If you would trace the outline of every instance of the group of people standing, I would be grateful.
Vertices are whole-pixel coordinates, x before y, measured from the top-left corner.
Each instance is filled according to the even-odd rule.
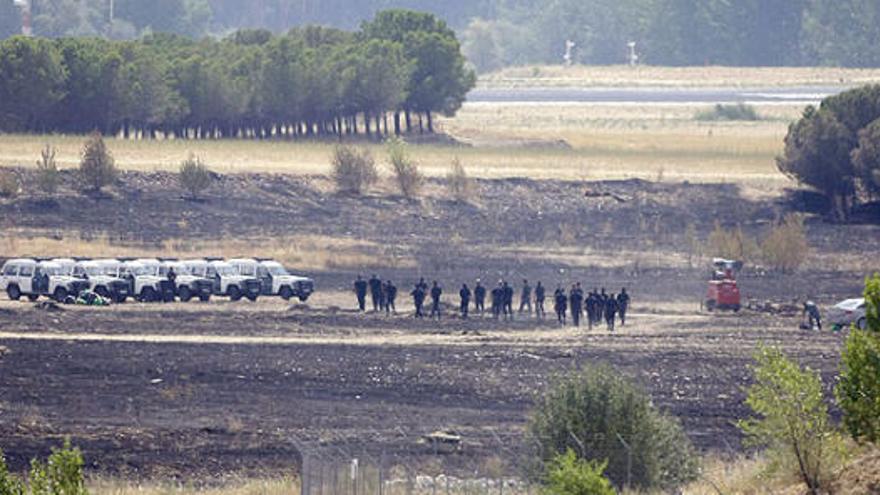
[[[620,318],[621,326],[625,324],[630,297],[624,287],[619,294],[607,294],[605,288],[593,290],[585,295],[580,283],[574,283],[567,294],[562,284],[558,286],[553,295],[554,308],[559,325],[566,325],[569,313],[574,326],[580,326],[584,316],[590,329],[604,321],[610,331],[614,331],[616,319]],[[462,319],[469,319],[472,302],[475,314],[486,314],[486,301],[488,296],[491,316],[496,320],[514,320],[514,305],[515,289],[507,281],[501,280],[490,292],[478,278],[472,290],[465,282],[459,290],[459,312]],[[360,311],[366,311],[366,296],[370,294],[374,312],[396,313],[395,302],[398,288],[389,280],[383,281],[374,274],[368,281],[359,275],[353,285]],[[430,296],[430,319],[440,319],[442,314],[441,298],[443,294],[443,288],[435,280],[430,286],[422,277],[410,293],[414,303],[416,319],[426,317],[425,303]],[[518,312],[531,315],[533,311],[538,319],[546,318],[545,308],[546,290],[539,280],[533,288],[526,279],[522,281]]]

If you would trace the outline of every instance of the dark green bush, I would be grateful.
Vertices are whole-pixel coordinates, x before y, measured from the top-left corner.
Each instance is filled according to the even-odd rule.
[[[607,462],[606,476],[617,486],[621,487],[629,483],[633,488],[671,490],[696,478],[698,471],[698,460],[693,448],[677,421],[657,410],[652,404],[648,395],[611,368],[584,368],[560,378],[538,402],[528,426],[528,434],[531,444],[539,448],[534,473],[544,473],[548,462],[571,449],[580,458],[590,461]]]

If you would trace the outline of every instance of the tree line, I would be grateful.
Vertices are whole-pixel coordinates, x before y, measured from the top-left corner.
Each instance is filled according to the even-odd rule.
[[[370,135],[418,131],[432,132],[435,113],[454,115],[475,83],[475,76],[467,67],[454,31],[433,15],[410,11],[385,10],[353,32],[321,27],[297,28],[278,36],[266,30],[240,30],[220,40],[208,38],[198,41],[174,34],[152,34],[135,41],[115,41],[102,38],[28,38],[17,36],[0,42],[0,130],[10,132],[60,132],[81,133],[97,130],[105,134],[172,134],[180,138],[297,136],[365,134]]]

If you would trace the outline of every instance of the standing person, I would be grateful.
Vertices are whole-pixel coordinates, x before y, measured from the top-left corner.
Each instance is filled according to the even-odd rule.
[[[808,301],[804,303],[803,317],[808,317],[809,321],[809,329],[813,330],[816,326],[820,332],[822,330],[821,315],[818,306],[812,301]]]
[[[535,307],[536,317],[539,319],[543,319],[545,316],[544,304],[545,298],[545,289],[541,282],[538,280],[535,290]]]
[[[396,315],[396,308],[395,303],[397,292],[397,287],[393,284],[391,280],[387,280],[385,284],[383,292],[385,296],[385,306],[386,314],[390,314],[392,313]]]
[[[599,302],[598,307],[597,321],[601,322],[604,316],[605,307],[606,307],[608,299],[608,295],[606,294],[606,290],[604,286],[598,294],[598,298]]]
[[[617,304],[621,322],[621,326],[625,326],[626,319],[626,315],[630,299],[625,287],[621,289],[621,293],[617,297]]]
[[[418,285],[426,294],[428,291],[428,285],[424,278],[422,276],[419,281]]]
[[[375,273],[369,281],[369,285],[371,296],[372,303],[374,312],[378,312],[381,308],[382,286],[382,282]]]
[[[588,330],[592,330],[593,325],[595,321],[595,298],[593,292],[589,292],[586,297],[584,302],[586,314],[588,325]]]
[[[564,290],[561,285],[555,290],[554,296],[554,307],[557,317],[559,325],[564,325],[566,322],[567,298]]]
[[[363,280],[362,276],[358,275],[356,280],[354,283],[354,291],[356,295],[358,303],[359,310],[363,313],[366,309],[366,304],[367,282]]]
[[[431,318],[433,319],[435,316],[439,320],[441,316],[440,303],[442,291],[437,281],[433,281],[433,285],[430,293],[432,300],[432,305]]]
[[[173,268],[174,267],[169,267],[167,274],[167,278],[171,286],[172,294],[176,294],[177,292],[176,280],[177,276]],[[46,286],[48,291],[48,283]]]
[[[513,320],[513,314],[512,303],[514,295],[514,288],[505,281],[503,284],[503,311],[507,320]]]
[[[569,298],[570,300],[570,308],[574,327],[580,327],[580,320],[583,310],[582,306],[583,300],[583,293],[580,287],[580,283],[576,284],[573,284],[571,289]]]
[[[422,288],[421,284],[416,284],[413,291],[411,293],[413,300],[415,308],[415,318],[420,319],[424,317],[423,310],[423,305],[425,300],[426,294]]]
[[[528,310],[528,314],[531,314],[532,311],[531,298],[532,289],[528,282],[525,278],[523,281],[523,286],[521,292],[521,296],[519,310],[519,312],[521,315],[526,307]]]
[[[460,303],[460,310],[462,319],[468,319],[468,314],[470,299],[472,294],[466,283],[461,286],[462,287],[459,293],[461,302]]]
[[[605,305],[604,313],[609,332],[610,331],[613,332],[615,328],[615,320],[617,309],[618,309],[616,297],[615,298],[613,294],[607,298]]]
[[[497,321],[499,318],[503,307],[504,293],[503,282],[499,280],[497,287],[492,290],[491,295],[491,306],[493,317]]]
[[[485,309],[485,303],[486,291],[485,287],[481,283],[481,279],[476,279],[476,285],[473,291],[474,298],[475,302],[475,312],[482,315]]]

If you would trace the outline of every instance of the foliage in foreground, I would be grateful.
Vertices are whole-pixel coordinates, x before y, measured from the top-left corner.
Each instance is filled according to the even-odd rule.
[[[607,462],[606,476],[619,488],[627,484],[635,488],[670,490],[697,478],[698,462],[691,443],[675,420],[659,411],[652,405],[649,397],[613,369],[603,368],[584,368],[560,378],[538,402],[528,427],[529,441],[540,448],[538,472],[543,473],[554,458],[571,450],[580,458],[588,461]]]
[[[830,424],[827,407],[823,399],[822,382],[817,372],[802,368],[795,362],[789,359],[778,348],[762,347],[755,354],[756,363],[753,367],[755,383],[749,387],[746,403],[759,417],[737,422],[739,427],[746,435],[748,444],[755,446],[766,447],[783,469],[793,469],[812,494],[817,494],[827,487],[833,472],[844,456],[843,440]]]
[[[865,330],[859,330],[855,325],[851,328],[842,357],[842,367],[840,380],[836,389],[836,395],[844,416],[843,422],[848,431],[857,441],[880,442],[880,274],[866,281],[865,295],[867,311],[867,325]]]
[[[608,463],[579,459],[573,450],[569,449],[563,454],[557,456],[548,463],[545,478],[544,492],[548,495],[612,495],[616,493],[610,482],[603,474]]]
[[[44,463],[37,459],[32,460],[27,483],[9,473],[1,449],[0,452],[0,495],[88,495],[85,487],[83,471],[84,462],[80,449],[72,447],[67,439],[61,449],[53,448],[52,453]]]

